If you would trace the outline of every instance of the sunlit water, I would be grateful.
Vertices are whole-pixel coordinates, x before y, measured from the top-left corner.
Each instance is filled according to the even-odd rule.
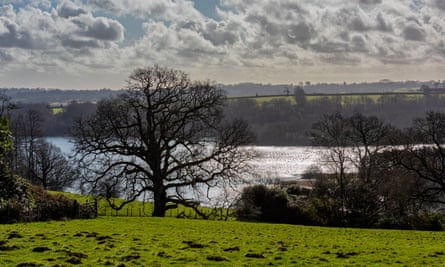
[[[317,164],[321,158],[321,154],[324,153],[324,149],[312,147],[288,146],[257,146],[253,148],[255,149],[257,156],[252,160],[251,164],[256,175],[261,179],[270,178],[277,178],[286,180],[300,178],[303,173],[312,165]],[[71,155],[73,152],[73,145],[67,138],[54,137],[46,139],[61,149],[64,154]]]
[[[312,165],[318,164],[322,154],[326,151],[322,148],[310,147],[304,147],[294,146],[290,147],[268,146],[256,146],[254,149],[257,156],[250,162],[254,173],[249,182],[263,182],[270,179],[274,180],[289,181],[300,179],[302,174]],[[229,193],[230,196],[224,195],[228,192],[219,188],[215,188],[210,191],[210,199],[202,195],[195,195],[194,193],[186,194],[191,198],[200,200],[202,205],[206,205],[213,206],[222,204],[217,203],[218,199],[236,196],[246,184],[234,188],[230,188]],[[49,142],[60,148],[63,153],[67,155],[73,155],[73,144],[66,138],[53,137],[55,138],[46,138]],[[74,187],[70,192],[78,192]]]

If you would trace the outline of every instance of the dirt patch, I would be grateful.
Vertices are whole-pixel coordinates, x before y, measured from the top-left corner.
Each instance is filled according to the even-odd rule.
[[[122,257],[122,261],[128,261],[126,262],[139,259],[141,256],[139,255],[133,254],[135,255],[129,255]]]
[[[33,248],[32,252],[41,252],[50,251],[51,249],[47,247],[36,247],[34,248]]]
[[[225,252],[229,252],[240,251],[240,248],[237,246],[233,247],[231,247],[224,249]]]
[[[222,256],[209,256],[208,255],[207,260],[212,261],[220,262],[224,261],[228,261],[230,260],[226,257]]]
[[[166,252],[162,251],[161,251],[157,253],[156,256],[164,258],[171,258],[171,256],[167,255]]]
[[[88,238],[94,237],[95,239],[99,234],[96,232],[89,232],[91,233],[87,233],[86,236]]]
[[[259,253],[249,253],[245,255],[245,257],[250,258],[256,258],[261,259],[265,258],[264,255],[263,255]]]
[[[73,257],[80,258],[78,259],[84,258],[88,258],[88,255],[78,252],[68,252],[68,256]]]
[[[80,258],[74,257],[72,257],[65,262],[75,265],[82,264],[82,262]]]
[[[0,245],[0,251],[10,251],[14,250],[19,249],[19,247],[15,245],[11,246],[6,245],[2,245],[1,247]]]
[[[24,236],[19,233],[15,231],[13,232],[12,232],[8,235],[8,239],[20,238],[24,238],[22,237]]]
[[[345,258],[343,259],[349,258],[349,257],[358,255],[358,253],[354,252],[345,253],[341,252],[337,252],[336,254],[337,256],[335,257],[340,258]]]
[[[181,243],[187,244],[189,248],[193,248],[197,249],[204,248],[205,246],[205,245],[198,243],[194,241],[184,241]]]
[[[35,263],[18,263],[20,264],[16,265],[16,267],[35,267],[40,266]]]

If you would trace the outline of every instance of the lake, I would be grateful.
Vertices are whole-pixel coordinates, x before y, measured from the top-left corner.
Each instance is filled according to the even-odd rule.
[[[322,155],[326,150],[322,148],[314,147],[292,146],[255,146],[254,149],[258,155],[251,163],[256,173],[258,178],[262,179],[271,178],[277,178],[281,180],[288,180],[297,179],[312,165],[317,164],[318,166]],[[69,142],[69,139],[61,137],[53,137],[45,139],[61,149],[63,153],[70,155],[72,154],[73,144]]]

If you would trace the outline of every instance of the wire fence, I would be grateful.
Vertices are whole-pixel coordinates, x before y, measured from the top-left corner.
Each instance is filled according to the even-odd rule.
[[[151,208],[143,207],[131,207],[123,208],[119,210],[114,209],[110,207],[99,207],[97,211],[97,216],[105,216],[128,217],[151,217],[153,211]],[[233,211],[229,209],[223,208],[207,208],[199,208],[199,211],[203,214],[209,219],[220,220],[227,220],[233,217]],[[199,219],[203,217],[191,208],[181,209],[177,208],[175,209],[170,209],[165,212],[165,217],[185,218],[194,219]]]

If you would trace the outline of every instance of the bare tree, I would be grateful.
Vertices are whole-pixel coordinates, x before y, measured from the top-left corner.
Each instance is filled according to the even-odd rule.
[[[76,170],[66,157],[64,156],[59,148],[43,140],[38,140],[35,146],[34,153],[33,155],[35,164],[34,169],[31,169],[33,181],[32,182],[41,186],[46,189],[58,191],[63,191],[71,186],[78,178],[78,174]]]
[[[12,130],[14,137],[14,149],[12,155],[12,167],[13,171],[34,184],[42,186],[47,189],[62,191],[72,185],[77,178],[77,173],[73,166],[57,147],[45,141],[43,131],[45,120],[45,112],[48,112],[47,107],[43,105],[32,105],[19,110],[15,110],[11,117]]]
[[[29,108],[18,111],[11,119],[11,126],[14,137],[14,148],[12,169],[16,173],[29,180],[32,180],[32,173],[35,168],[35,157],[34,157],[36,146],[36,142],[43,137],[43,131],[42,126],[44,121],[41,113],[38,109],[30,108]]]
[[[93,175],[85,179],[93,188],[105,181],[107,185],[120,186],[127,201],[114,208],[120,208],[147,192],[151,192],[154,203],[153,216],[164,216],[167,210],[179,204],[194,207],[198,204],[191,193],[199,191],[207,194],[211,188],[223,183],[231,183],[240,178],[240,174],[248,167],[247,161],[251,153],[239,147],[254,140],[247,124],[240,120],[225,121],[221,110],[226,100],[224,93],[207,82],[192,82],[184,72],[156,66],[135,70],[128,80],[127,90],[120,96],[102,101],[98,105],[96,115],[87,119],[79,119],[73,132],[76,150],[83,168]]]
[[[314,145],[320,146],[328,148],[328,152],[323,157],[324,163],[332,174],[332,176],[336,181],[330,185],[335,186],[332,193],[334,197],[339,203],[338,208],[340,211],[340,220],[343,222],[346,216],[347,188],[350,181],[348,174],[350,166],[348,165],[350,154],[347,152],[350,145],[350,128],[346,119],[339,113],[336,113],[331,115],[324,115],[322,119],[313,125],[312,140]]]
[[[376,172],[384,167],[380,160],[379,154],[389,147],[390,143],[388,139],[393,130],[392,126],[385,124],[375,117],[368,117],[358,113],[346,118],[337,112],[336,114],[326,116],[314,126],[313,140],[316,145],[327,147],[327,152],[324,158],[325,162],[331,169],[332,174],[323,176],[324,179],[329,178],[334,179],[334,182],[325,181],[317,184],[330,187],[329,190],[321,190],[332,195],[340,203],[337,208],[341,210],[341,220],[346,223],[352,223],[351,219],[356,220],[355,224],[366,225],[374,223],[382,209],[379,190],[385,178]]]
[[[397,162],[426,182],[421,188],[421,196],[431,202],[445,204],[445,117],[445,113],[433,112],[428,112],[424,118],[415,119],[413,127],[407,130],[404,137],[405,144],[402,150],[397,150]]]

